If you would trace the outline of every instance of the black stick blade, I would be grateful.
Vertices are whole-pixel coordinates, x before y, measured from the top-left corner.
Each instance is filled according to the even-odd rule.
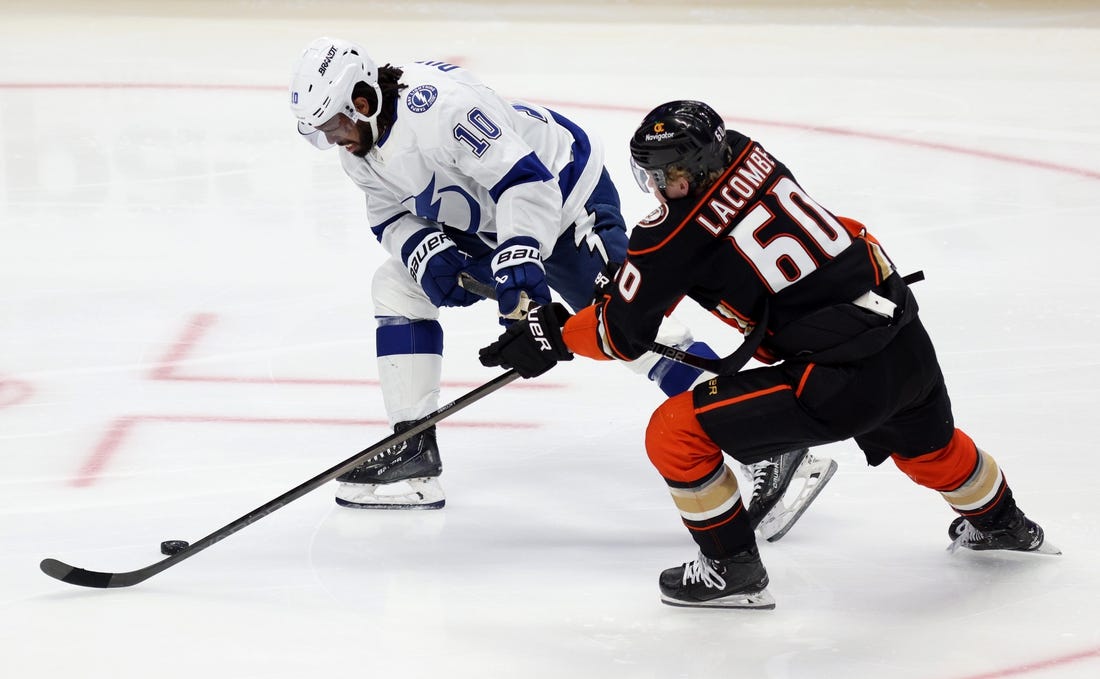
[[[40,567],[43,572],[53,578],[72,584],[86,587],[101,588],[112,587],[112,574],[87,570],[71,566],[55,559],[47,558],[40,562]],[[115,583],[116,587],[121,585]]]

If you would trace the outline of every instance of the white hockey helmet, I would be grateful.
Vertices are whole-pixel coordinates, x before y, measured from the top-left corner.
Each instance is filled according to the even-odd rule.
[[[317,128],[325,124],[341,112],[353,121],[363,121],[369,125],[374,139],[378,139],[377,116],[381,107],[382,97],[378,81],[378,69],[375,63],[360,46],[345,40],[322,37],[310,43],[303,52],[293,70],[290,87],[290,109],[298,120],[298,132],[319,148],[329,148],[333,146]],[[374,90],[377,102],[370,116],[364,116],[357,111],[352,101],[354,86],[362,81]]]

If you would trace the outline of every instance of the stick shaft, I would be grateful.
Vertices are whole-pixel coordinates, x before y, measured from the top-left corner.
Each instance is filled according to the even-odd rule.
[[[515,370],[509,370],[415,422],[408,430],[393,434],[220,528],[172,556],[135,571],[116,573],[92,571],[71,566],[55,559],[46,558],[39,565],[45,574],[68,583],[85,587],[106,588],[128,587],[141,582],[213,545],[354,468],[363,460],[413,437],[435,424],[496,391],[519,377]]]

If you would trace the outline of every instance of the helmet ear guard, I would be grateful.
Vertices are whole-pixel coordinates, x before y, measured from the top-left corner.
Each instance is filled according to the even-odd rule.
[[[648,192],[646,184],[650,181],[662,192],[666,188],[668,169],[675,167],[687,172],[694,187],[705,185],[712,172],[724,170],[732,160],[730,150],[725,138],[725,126],[720,116],[706,104],[697,101],[679,100],[660,105],[647,114],[636,131],[630,143],[632,166],[640,186]]]
[[[290,109],[297,119],[299,132],[319,148],[328,148],[332,146],[318,128],[342,113],[354,122],[364,122],[369,125],[374,139],[378,138],[377,118],[381,105],[376,105],[368,116],[357,111],[353,102],[353,92],[357,83],[363,82],[374,91],[377,103],[383,101],[378,81],[378,69],[375,63],[360,46],[345,40],[323,37],[315,40],[305,49],[293,69],[290,87]]]

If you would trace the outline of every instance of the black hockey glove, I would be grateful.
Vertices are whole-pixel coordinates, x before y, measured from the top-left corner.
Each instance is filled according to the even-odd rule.
[[[531,310],[525,320],[512,323],[496,341],[480,350],[479,357],[482,364],[488,367],[500,366],[506,368],[513,368],[524,378],[536,377],[551,369],[559,361],[572,360],[573,355],[566,346],[562,337],[561,329],[571,316],[564,306],[555,302]]]

